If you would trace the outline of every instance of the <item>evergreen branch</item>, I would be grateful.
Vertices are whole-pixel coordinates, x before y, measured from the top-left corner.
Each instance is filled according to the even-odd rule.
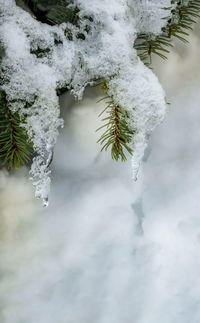
[[[101,112],[99,116],[100,116],[106,112],[108,116],[102,119],[105,123],[100,127],[96,131],[106,128],[106,129],[98,141],[103,146],[101,151],[106,150],[111,146],[111,155],[113,159],[117,161],[121,158],[121,161],[126,161],[126,156],[124,152],[124,149],[132,155],[133,151],[129,145],[132,139],[134,132],[129,129],[127,122],[127,118],[129,118],[128,113],[123,111],[123,110],[119,105],[114,102],[113,98],[107,95],[108,87],[105,81],[102,84],[101,88],[105,94],[105,96],[103,99],[107,100],[107,105],[105,109]]]
[[[6,94],[2,91],[0,91],[0,157],[2,165],[7,164],[8,168],[12,168],[13,166],[18,169],[20,165],[24,165],[29,162],[32,151],[32,145],[29,141],[26,131],[21,125],[21,121],[20,117],[18,113],[12,113],[8,106],[8,103],[6,99]]]
[[[159,56],[163,59],[167,59],[167,55],[170,51],[166,48],[173,47],[171,43],[173,37],[175,37],[184,43],[188,43],[188,41],[185,37],[189,36],[188,31],[192,31],[192,24],[196,23],[196,19],[200,17],[200,0],[189,0],[187,5],[184,0],[180,1],[176,0],[172,0],[171,3],[172,6],[167,8],[163,8],[163,10],[169,11],[169,15],[164,18],[167,22],[166,26],[162,28],[162,34],[157,36],[150,34],[140,34],[138,37],[134,46],[137,51],[138,49],[138,55],[145,65],[150,66],[152,61],[152,53],[153,53]]]
[[[39,21],[52,25],[58,25],[64,22],[66,23],[70,23],[78,27],[79,27],[79,15],[78,17],[79,10],[77,6],[73,6],[73,0],[15,0],[17,5],[23,8],[24,9],[28,8],[34,15]]]
[[[64,22],[66,23],[68,22],[78,27],[79,15],[78,17],[79,10],[77,7],[73,7],[69,5],[72,4],[72,1],[59,0],[56,5],[55,5],[47,16],[48,21],[53,25],[58,24],[60,24]]]
[[[58,0],[57,3],[51,10],[47,15],[48,22],[53,25],[58,25],[64,22],[72,25],[77,27],[79,30],[75,35],[77,39],[80,39],[85,40],[86,36],[84,35],[86,34],[90,31],[91,27],[86,23],[82,29],[81,26],[81,22],[79,16],[79,8],[75,5],[73,5],[74,0]],[[73,39],[73,34],[70,28],[68,26],[65,30],[65,35],[71,42]],[[93,22],[91,21],[93,21],[92,17],[86,16],[82,17],[87,21]]]

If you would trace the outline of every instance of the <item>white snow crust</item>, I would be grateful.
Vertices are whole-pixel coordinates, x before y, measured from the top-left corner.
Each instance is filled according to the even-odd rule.
[[[94,81],[102,78],[107,81],[109,88],[109,94],[113,96],[116,102],[129,112],[130,118],[129,125],[135,132],[132,142],[134,150],[132,161],[133,177],[136,178],[139,165],[141,161],[148,138],[153,129],[162,121],[166,112],[165,94],[156,76],[139,59],[133,45],[138,33],[149,32],[156,35],[160,33],[165,21],[161,19],[166,15],[162,7],[170,6],[170,1],[120,0],[75,0],[74,4],[80,9],[80,30],[84,30],[86,24],[90,26],[90,32],[83,31],[86,38],[84,41],[75,37],[79,29],[69,24],[64,23],[58,26],[50,26],[39,22],[27,12],[16,6],[14,0],[0,0],[1,21],[0,30],[0,39],[6,50],[6,55],[2,62],[2,76],[6,81],[2,87],[6,92],[12,111],[18,111],[22,117],[26,116],[27,123],[24,125],[28,132],[29,138],[33,141],[36,156],[33,160],[31,171],[33,182],[36,187],[36,196],[47,202],[50,186],[50,172],[49,167],[58,134],[58,128],[64,124],[60,116],[58,97],[55,89],[67,85],[75,97],[81,99],[86,86]],[[39,49],[47,50],[46,54],[39,58],[30,51]],[[73,41],[68,40],[65,35],[66,26],[72,30]],[[85,16],[93,17],[93,21],[85,20]],[[55,40],[59,40],[59,44],[55,45]]]

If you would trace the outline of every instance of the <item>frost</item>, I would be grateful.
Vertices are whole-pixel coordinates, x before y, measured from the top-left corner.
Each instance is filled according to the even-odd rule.
[[[171,1],[172,0],[161,0],[157,1],[151,0],[138,0],[134,1],[130,0],[129,4],[135,14],[136,23],[137,27],[137,31],[140,33],[143,33],[159,35],[161,31],[162,27],[164,27],[166,23],[166,20],[162,19],[167,16],[166,11],[162,9],[168,7],[172,6]],[[137,3],[136,7],[135,3]]]
[[[170,1],[152,1],[102,0],[75,0],[74,4],[79,8],[80,28],[64,23],[58,26],[51,26],[38,22],[31,15],[15,5],[14,0],[0,0],[1,19],[0,38],[5,47],[6,55],[2,62],[1,70],[2,76],[5,81],[2,87],[6,92],[12,111],[18,111],[22,117],[26,115],[26,122],[25,127],[32,142],[36,153],[31,169],[31,174],[36,190],[36,196],[47,202],[50,186],[50,172],[49,168],[58,133],[58,128],[64,124],[60,116],[58,97],[55,89],[66,85],[76,97],[81,99],[86,86],[103,77],[109,83],[109,92],[124,109],[129,111],[130,117],[129,126],[134,130],[133,143],[134,150],[133,161],[133,173],[135,178],[149,136],[152,131],[162,120],[166,111],[164,93],[155,75],[139,59],[133,45],[138,33],[149,32],[158,35],[166,22],[161,19],[166,15],[162,7],[170,5]],[[73,41],[67,38],[64,31],[70,27]],[[85,40],[79,39],[75,36],[82,30]],[[35,53],[39,48],[43,54],[37,57]],[[85,32],[86,25],[90,27],[89,31]],[[88,15],[92,20],[87,19]]]

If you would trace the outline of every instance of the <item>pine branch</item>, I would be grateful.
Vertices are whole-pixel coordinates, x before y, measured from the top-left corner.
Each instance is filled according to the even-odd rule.
[[[130,130],[126,121],[129,117],[127,112],[122,109],[119,104],[115,104],[114,99],[107,94],[108,88],[105,80],[102,84],[101,88],[105,94],[103,100],[107,100],[107,105],[105,109],[101,112],[99,116],[100,116],[106,112],[108,117],[103,118],[104,125],[98,128],[96,131],[106,128],[105,132],[103,133],[98,141],[103,146],[101,151],[106,150],[111,146],[111,155],[113,159],[117,161],[121,158],[121,161],[126,161],[126,156],[124,152],[124,149],[132,155],[133,151],[129,145],[132,139],[134,132]]]
[[[192,30],[192,26],[196,21],[200,13],[200,0],[192,0],[187,2],[184,0],[171,0],[171,6],[167,8],[163,8],[167,13],[165,18],[166,22],[166,26],[162,30],[162,34],[157,36],[150,34],[140,34],[134,46],[138,50],[138,54],[141,59],[147,66],[151,65],[152,54],[155,54],[166,60],[172,46],[172,36],[177,38],[187,44],[188,31]],[[128,113],[118,104],[116,104],[114,98],[108,95],[108,88],[106,82],[103,82],[101,87],[105,95],[104,99],[107,99],[107,106],[101,114],[105,112],[107,116],[101,120],[105,122],[98,130],[107,128],[98,141],[102,146],[102,150],[106,150],[111,146],[111,154],[113,159],[125,161],[126,157],[124,153],[124,149],[131,154],[133,153],[130,144],[134,132],[129,129],[127,121],[129,117]],[[49,0],[48,5],[44,5],[44,0],[24,0],[27,5],[35,15],[38,20],[45,22],[51,25],[58,25],[64,22],[69,24],[64,32],[68,40],[73,41],[74,37],[84,40],[87,36],[90,30],[90,24],[86,22],[93,21],[91,17],[84,16],[85,21],[79,19],[79,10],[74,4],[74,0]],[[46,48],[39,48],[30,51],[39,58],[47,55],[50,49]],[[75,35],[71,31],[70,24],[75,26],[77,31]],[[61,95],[66,88],[64,85],[63,89],[57,89],[57,94]],[[55,46],[63,42],[59,39],[55,39]],[[22,0],[15,0],[19,3]]]
[[[79,10],[77,7],[73,7],[69,5],[73,3],[73,1],[58,0],[56,5],[52,8],[51,12],[47,15],[47,17],[50,23],[54,25],[56,24],[60,24],[64,22],[66,23],[68,22],[78,27],[79,15],[78,17]]]
[[[73,0],[15,0],[17,5],[25,9],[27,8],[33,13],[37,20],[52,25],[58,25],[64,22],[66,23],[70,23],[78,27],[79,15],[78,17],[79,9],[75,6],[73,6]]]
[[[164,18],[167,22],[166,26],[162,28],[162,34],[157,36],[150,34],[140,34],[138,37],[134,46],[137,51],[138,49],[138,55],[145,65],[150,66],[152,59],[152,54],[155,54],[159,56],[163,59],[167,59],[167,55],[169,52],[169,47],[174,47],[171,43],[173,37],[175,37],[184,43],[188,43],[187,36],[189,36],[188,31],[192,31],[192,24],[196,23],[196,19],[200,17],[200,0],[191,0],[186,4],[184,0],[180,1],[176,0],[172,0],[171,3],[172,6],[167,8],[163,8],[163,10],[169,11],[169,15]]]
[[[21,126],[21,122],[22,122],[18,113],[12,113],[8,106],[8,102],[7,102],[5,93],[2,91],[0,91],[0,157],[2,165],[7,165],[10,170],[13,166],[18,169],[20,165],[24,165],[29,162],[32,151],[32,144],[28,141],[28,137],[25,129]]]
[[[79,9],[77,6],[73,5],[73,0],[59,0],[56,5],[52,8],[50,12],[48,13],[47,18],[50,24],[54,25],[58,25],[64,22],[72,25],[77,27],[80,30],[76,33],[75,37],[78,39],[85,40],[86,36],[84,35],[86,34],[90,31],[90,27],[87,23],[87,21],[93,22],[91,21],[93,21],[92,17],[86,16],[83,17],[86,21],[85,27],[81,28],[81,24],[79,16]],[[70,28],[67,27],[65,30],[65,35],[71,42],[73,39],[73,34]]]

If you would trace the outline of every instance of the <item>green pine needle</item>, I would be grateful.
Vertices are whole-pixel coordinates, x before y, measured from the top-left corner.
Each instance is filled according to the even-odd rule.
[[[59,0],[58,0],[56,5],[55,5],[47,16],[48,19],[50,23],[54,25],[56,24],[60,24],[64,22],[68,22],[78,27],[79,15],[78,17],[79,9],[76,7],[68,6],[73,3],[71,2],[73,1]]]
[[[192,31],[192,24],[196,23],[196,19],[200,17],[200,0],[190,0],[186,5],[184,1],[172,0],[171,3],[172,5],[176,4],[175,10],[172,6],[167,8],[163,8],[163,10],[170,11],[170,14],[164,18],[167,22],[166,26],[162,30],[162,34],[157,36],[149,34],[140,34],[138,37],[134,46],[137,51],[140,58],[144,63],[145,65],[150,66],[152,61],[152,54],[155,54],[159,56],[163,59],[167,59],[167,55],[170,51],[166,48],[172,47],[171,41],[173,36],[174,37],[185,43],[189,41],[185,38],[189,36],[188,31]]]
[[[127,118],[129,118],[128,113],[123,111],[120,105],[116,105],[112,97],[108,96],[107,93],[108,88],[106,82],[104,81],[101,86],[101,88],[105,94],[105,96],[103,99],[107,100],[107,105],[105,109],[101,112],[99,116],[103,115],[105,112],[108,115],[101,120],[105,123],[100,127],[96,131],[106,128],[106,129],[98,141],[102,146],[101,151],[106,150],[111,146],[111,153],[112,159],[117,161],[121,159],[121,161],[126,161],[126,156],[124,152],[124,149],[130,154],[132,155],[133,151],[129,145],[132,140],[132,135],[133,137],[134,132],[129,129],[127,122]]]
[[[5,93],[2,91],[0,91],[0,160],[2,165],[6,165],[10,170],[13,166],[17,169],[22,165],[27,164],[30,160],[31,155],[32,151],[32,144],[29,142],[27,134],[25,129],[21,126],[21,122],[22,122],[18,113],[12,113],[8,106]]]

